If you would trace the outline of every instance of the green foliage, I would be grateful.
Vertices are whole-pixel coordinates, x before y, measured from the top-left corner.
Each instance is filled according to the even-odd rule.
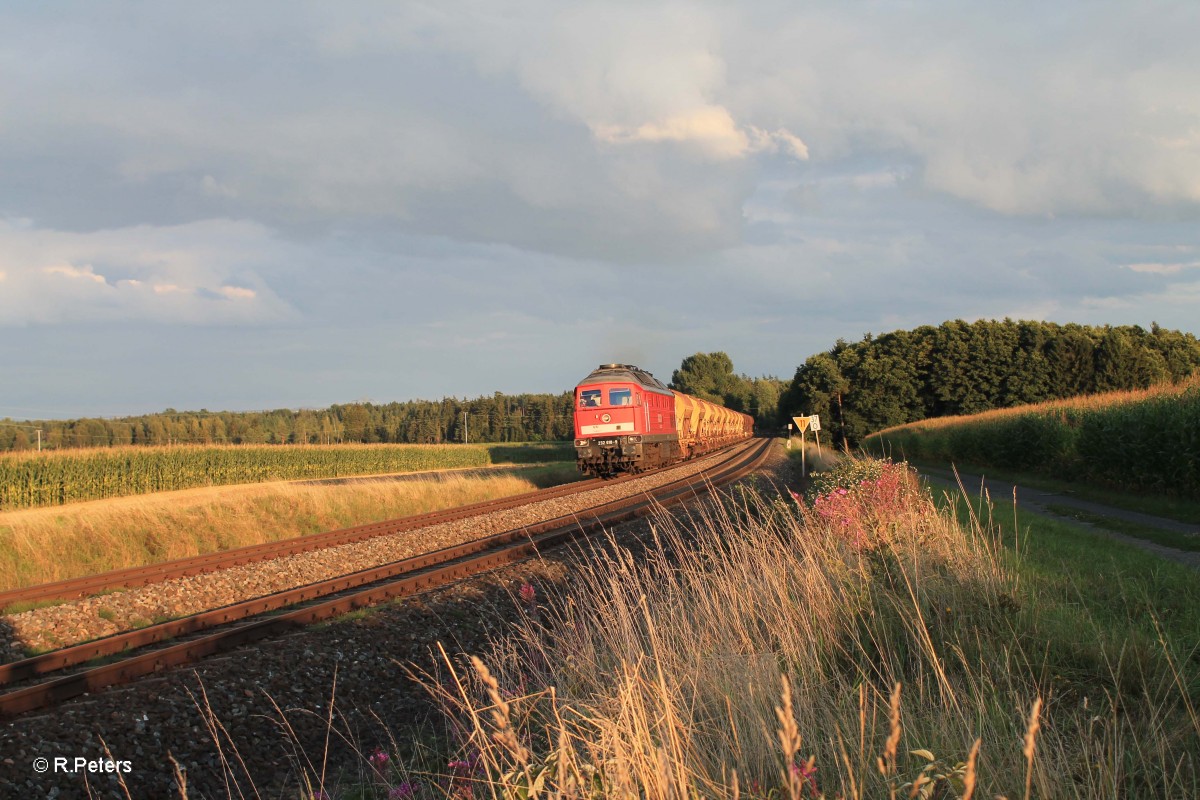
[[[840,489],[851,491],[865,482],[874,482],[880,479],[888,467],[888,462],[874,459],[848,459],[841,461],[827,471],[812,473],[810,483],[805,493],[805,500],[812,504],[817,497],[833,493]]]
[[[961,415],[1109,390],[1141,389],[1166,381],[1179,382],[1200,368],[1200,343],[1194,336],[1153,325],[1149,331],[1137,326],[1101,327],[1004,319],[968,323],[960,320],[872,337],[871,333],[853,345],[840,339],[830,351],[812,356],[800,366],[779,404],[782,416],[818,414],[835,441],[854,447],[873,431],[933,417]]]
[[[669,386],[674,390],[710,401],[755,417],[756,423],[765,427],[778,425],[779,419],[779,399],[785,385],[783,381],[771,376],[756,378],[735,374],[732,359],[724,352],[698,353],[684,358],[679,369],[674,371]]]
[[[557,446],[336,446],[276,447],[251,446],[97,449],[36,454],[11,454],[0,456],[0,511],[198,487],[281,480],[312,479],[482,466],[494,463],[528,463],[534,461],[560,461],[574,458],[570,448]]]
[[[334,444],[348,442],[415,444],[437,444],[464,441],[464,423],[468,443],[564,441],[572,437],[572,393],[546,394],[495,395],[468,400],[448,399],[385,404],[359,403],[332,406],[324,410],[281,410],[252,412],[180,412],[170,409],[158,414],[112,419],[54,420],[18,423],[0,419],[0,450],[29,450],[36,446],[35,430],[41,428],[44,449],[56,449],[131,445],[220,444]]]
[[[1135,492],[1149,492],[1184,497],[1200,495],[1200,383],[1179,393],[1154,395],[1139,400],[1106,406],[1045,409],[924,426],[917,424],[870,437],[865,444],[872,451],[916,460],[945,461],[1037,473]]]

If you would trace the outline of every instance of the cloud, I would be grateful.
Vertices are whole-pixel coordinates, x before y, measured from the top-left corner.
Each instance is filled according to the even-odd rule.
[[[1134,263],[1125,265],[1126,268],[1135,272],[1156,274],[1163,275],[1172,275],[1177,274],[1186,269],[1200,268],[1200,261],[1192,261],[1190,262],[1173,262],[1169,263],[1153,262]]]
[[[180,226],[158,228],[149,226],[81,233],[41,229],[29,223],[0,222],[0,263],[7,288],[0,297],[0,325],[118,322],[129,323],[147,322],[198,325],[251,325],[275,323],[296,317],[296,312],[269,287],[255,265],[286,258],[289,250],[259,225],[222,220],[212,220]]]
[[[224,286],[220,288],[219,293],[225,297],[234,300],[252,300],[257,297],[257,293],[254,289],[236,286]]]
[[[752,126],[744,130],[738,127],[726,109],[719,106],[710,106],[654,123],[647,123],[631,128],[614,125],[592,125],[593,134],[600,140],[615,144],[642,142],[694,143],[705,153],[719,159],[741,158],[756,152],[783,152],[802,161],[808,159],[808,148],[801,139],[783,128],[771,133]]]
[[[45,274],[52,275],[62,275],[70,279],[76,279],[89,280],[97,283],[104,284],[107,282],[104,276],[95,274],[93,268],[90,264],[85,265],[79,268],[67,264],[46,267],[42,270]]]

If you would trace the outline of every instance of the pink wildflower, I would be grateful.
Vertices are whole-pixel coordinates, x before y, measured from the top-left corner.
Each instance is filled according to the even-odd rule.
[[[389,760],[389,755],[380,748],[377,748],[368,759],[371,766],[376,772],[382,774]]]
[[[531,584],[527,582],[523,583],[519,591],[520,596],[523,601],[528,604],[532,604],[536,598],[536,588]]]
[[[813,798],[819,797],[819,791],[815,777],[817,770],[814,757],[803,763],[793,763],[791,766],[792,773],[797,776],[808,786]]]

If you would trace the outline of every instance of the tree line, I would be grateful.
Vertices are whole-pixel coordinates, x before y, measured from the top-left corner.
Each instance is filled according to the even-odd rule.
[[[356,403],[332,406],[325,410],[292,409],[246,412],[181,412],[170,409],[160,413],[128,417],[18,422],[8,419],[0,420],[0,451],[37,448],[37,429],[41,429],[42,447],[49,449],[133,445],[214,444],[297,444],[382,443],[435,444],[466,441],[480,443],[558,441],[572,438],[572,393],[507,395],[498,393],[473,399],[445,398],[439,401],[420,400],[382,404]]]
[[[220,444],[307,444],[376,443],[435,444],[467,441],[481,443],[562,441],[573,439],[573,393],[508,395],[498,392],[473,399],[419,400],[381,404],[361,403],[334,405],[324,410],[290,409],[244,412],[182,412],[172,409],[152,414],[116,418],[28,421],[0,420],[0,451],[36,449],[38,428],[41,432],[41,446],[48,449],[103,447],[129,445]],[[732,362],[726,353],[698,354],[684,359],[672,382],[672,387],[759,417],[766,425],[776,425],[777,399],[787,384],[776,378],[750,378],[733,374]]]
[[[670,380],[670,387],[754,416],[759,427],[783,426],[793,416],[817,414],[838,445],[856,446],[867,434],[891,426],[933,417],[962,414],[1112,390],[1136,389],[1185,378],[1200,368],[1200,345],[1195,336],[1157,326],[1091,326],[1005,319],[969,323],[958,320],[865,338],[852,344],[840,338],[829,351],[813,355],[797,368],[791,383],[769,376],[755,378],[735,373],[732,360],[725,352],[699,353],[684,358]],[[490,397],[335,405],[323,410],[281,410],[253,412],[166,412],[132,417],[22,422],[0,419],[0,451],[35,448],[38,428],[44,448],[97,447],[121,445],[407,443],[558,441],[572,439],[573,393],[508,395],[497,392]]]
[[[1006,319],[969,322],[958,320],[878,336],[866,335],[860,342],[837,341],[831,350],[811,356],[799,367],[779,403],[781,416],[817,414],[838,445],[855,446],[869,433],[895,425],[941,416],[972,414],[992,409],[1107,391],[1145,388],[1164,381],[1179,382],[1200,368],[1200,343],[1193,335],[1152,325],[1149,331],[1137,326],[1092,326]]]

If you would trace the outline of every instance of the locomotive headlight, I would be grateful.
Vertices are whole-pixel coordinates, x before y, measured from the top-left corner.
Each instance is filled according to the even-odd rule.
[[[607,423],[611,421],[611,415],[606,413],[601,416],[601,418],[602,422]]]

